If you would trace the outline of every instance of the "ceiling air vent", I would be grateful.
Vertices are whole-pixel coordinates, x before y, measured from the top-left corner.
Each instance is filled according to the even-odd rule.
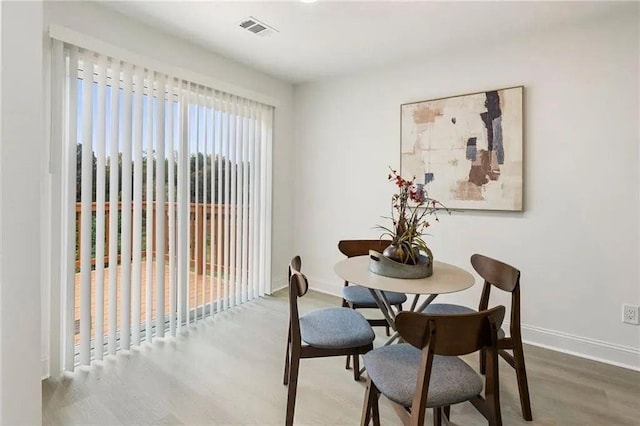
[[[276,29],[266,24],[251,16],[238,23],[240,27],[256,35],[261,36],[268,36],[278,32]]]

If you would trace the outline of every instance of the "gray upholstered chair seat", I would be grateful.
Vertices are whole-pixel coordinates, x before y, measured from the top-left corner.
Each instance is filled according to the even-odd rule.
[[[361,314],[354,310],[347,308],[335,307],[315,310],[300,317],[300,330],[302,340],[311,346],[319,348],[349,348],[367,345],[373,342],[375,335],[371,327],[365,318]]]
[[[465,306],[453,304],[429,304],[423,311],[424,313],[433,314],[464,314],[477,312],[476,310],[469,308]],[[506,335],[503,329],[501,327],[498,331],[498,339],[503,339]]]
[[[424,313],[433,314],[445,314],[449,315],[454,314],[464,314],[477,312],[476,310],[469,308],[465,306],[453,304],[436,304],[432,303],[427,306],[423,311]]]
[[[421,351],[409,344],[399,344],[382,347],[369,352],[364,355],[364,365],[368,374],[382,394],[393,401],[407,407],[411,406],[416,387]],[[463,361],[457,357],[435,355],[433,363],[427,398],[427,407],[436,407],[456,404],[468,400],[482,392],[483,382],[479,374]]]
[[[358,285],[348,285],[342,289],[343,298],[348,302],[361,307],[367,307],[376,308],[377,305],[369,289]],[[384,292],[391,305],[398,305],[406,302],[407,298],[405,294],[386,291]]]

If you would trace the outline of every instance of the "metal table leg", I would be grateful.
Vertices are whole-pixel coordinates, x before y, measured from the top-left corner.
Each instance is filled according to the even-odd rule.
[[[436,298],[437,294],[432,294],[428,296],[428,297],[420,306],[417,311],[417,312],[421,312]]]
[[[411,312],[415,311],[416,306],[420,296],[419,294],[415,294],[414,297],[410,310]]]
[[[389,325],[396,332],[395,323],[395,314],[392,308],[389,304],[381,290],[369,289],[375,301]]]

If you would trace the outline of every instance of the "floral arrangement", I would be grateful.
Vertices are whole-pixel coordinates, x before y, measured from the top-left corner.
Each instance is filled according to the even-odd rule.
[[[425,231],[430,225],[428,217],[433,215],[435,221],[439,221],[437,213],[440,208],[450,213],[448,209],[438,201],[429,197],[422,184],[416,184],[415,176],[409,181],[398,174],[396,170],[391,169],[391,173],[388,174],[388,180],[395,183],[400,191],[392,196],[392,210],[391,217],[384,217],[392,220],[393,226],[389,228],[380,225],[376,228],[384,231],[382,236],[387,236],[391,238],[391,245],[382,253],[387,257],[395,261],[402,263],[417,264],[421,250],[432,260],[433,255],[423,238]],[[410,200],[414,205],[409,205]]]

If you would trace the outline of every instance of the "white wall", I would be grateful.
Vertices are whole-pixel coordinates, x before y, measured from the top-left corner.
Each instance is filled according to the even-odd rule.
[[[296,88],[296,186],[294,248],[301,256],[313,287],[338,295],[342,284],[333,272],[333,264],[341,258],[336,246],[339,239],[380,236],[373,228],[389,213],[392,184],[386,182],[387,166],[399,167],[400,104],[404,103],[517,85],[525,85],[525,213],[467,212],[441,217],[441,222],[430,228],[433,236],[428,238],[437,259],[470,268],[469,256],[478,251],[517,266],[522,272],[524,336],[528,341],[640,369],[640,327],[621,323],[621,303],[640,304],[639,155],[639,60],[638,3],[627,3],[619,14],[489,46],[476,46],[422,58],[382,70],[301,85]],[[470,291],[438,299],[477,306],[481,285],[477,284]]]
[[[0,61],[2,90],[0,100],[0,210],[0,354],[0,425],[41,424],[41,412],[40,355],[39,351],[40,335],[40,260],[39,243],[41,235],[40,220],[41,209],[40,192],[43,174],[42,169],[43,134],[42,97],[42,2],[1,2],[1,34]]]
[[[251,93],[272,100],[276,107],[275,114],[273,156],[273,239],[272,276],[273,288],[280,287],[285,280],[285,272],[283,266],[289,261],[281,248],[292,246],[292,233],[289,225],[292,219],[291,189],[290,176],[293,136],[293,101],[294,89],[292,85],[207,51],[188,42],[158,31],[141,23],[95,3],[85,2],[46,2],[44,6],[44,27],[46,31],[50,25],[62,26],[162,64],[186,70],[219,82],[222,87],[215,87],[224,90],[231,88],[238,89],[240,95]],[[44,353],[49,352],[45,346]],[[44,301],[46,306],[48,296]],[[48,342],[42,342],[46,347]]]

